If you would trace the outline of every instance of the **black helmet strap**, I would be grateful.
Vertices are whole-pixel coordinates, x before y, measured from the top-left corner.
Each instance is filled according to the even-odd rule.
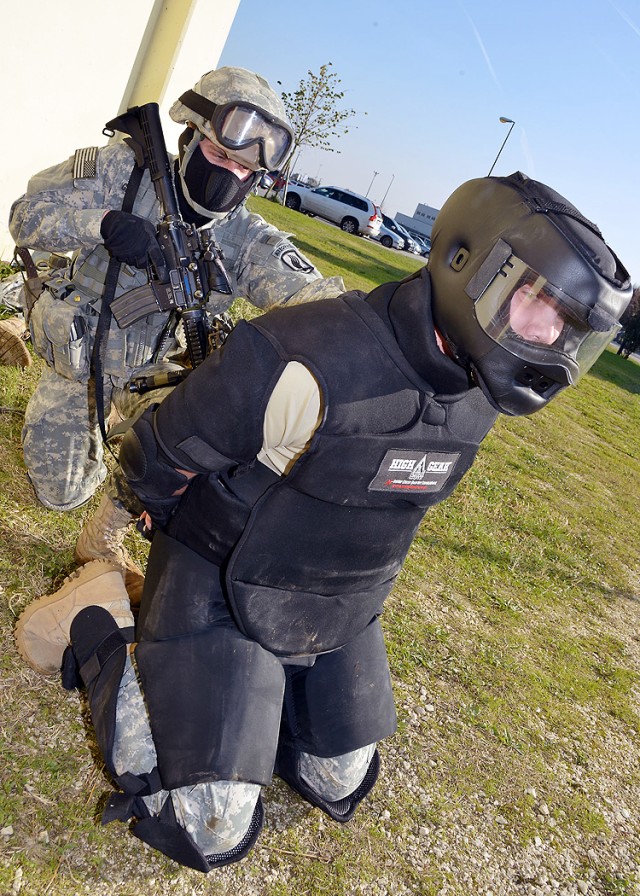
[[[553,198],[553,195],[545,195],[545,185],[527,178],[521,171],[498,180],[514,189],[522,196],[524,203],[535,213],[559,215],[554,222],[576,246],[576,240],[582,244],[581,252],[600,272],[607,279],[618,287],[625,288],[629,286],[629,274],[619,258],[607,244],[599,228],[592,222],[580,213],[578,209],[566,202]],[[588,244],[588,240],[572,231],[567,223],[562,224],[562,217],[569,218],[577,222],[593,234],[602,245],[598,248]],[[598,256],[605,258],[607,253],[611,256],[615,270],[606,271],[598,261]]]
[[[211,121],[216,108],[216,104],[192,90],[188,90],[179,97],[179,101],[188,108],[200,115],[206,120]]]
[[[603,239],[601,231],[595,224],[585,217],[575,208],[553,200],[542,200],[538,197],[525,198],[526,203],[534,212],[543,213],[547,213],[551,212],[570,217],[583,225],[601,239]]]

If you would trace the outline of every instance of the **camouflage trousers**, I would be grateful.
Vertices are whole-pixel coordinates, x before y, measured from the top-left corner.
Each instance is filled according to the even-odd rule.
[[[107,468],[104,463],[103,442],[97,415],[94,380],[84,383],[63,377],[52,368],[46,367],[27,405],[22,435],[23,452],[29,478],[41,503],[50,509],[62,511],[71,510],[87,502],[107,477]],[[162,401],[173,387],[160,388],[141,394],[130,393],[127,388],[118,387],[107,380],[105,384],[105,421],[114,409],[120,419],[136,417],[151,404]],[[179,369],[177,364],[168,361],[143,368],[144,376]],[[117,498],[119,489],[117,482],[110,476],[106,489],[110,497]]]
[[[249,828],[260,792],[260,785],[238,781],[211,781],[167,791],[163,790],[143,798],[151,815],[158,815],[167,800],[171,800],[177,821],[190,835],[206,856],[227,853],[241,842]],[[118,693],[113,761],[117,775],[127,772],[138,774],[152,771],[156,764],[156,754],[145,703],[132,660],[128,657]],[[306,753],[300,755],[300,774],[318,795],[329,801],[340,800],[354,792],[364,778],[375,750],[375,743],[339,756],[323,758]]]

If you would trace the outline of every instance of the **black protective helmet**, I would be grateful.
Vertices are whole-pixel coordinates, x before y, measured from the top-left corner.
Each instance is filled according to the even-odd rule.
[[[605,243],[598,228],[554,190],[518,172],[506,178],[480,178],[465,183],[450,196],[435,220],[428,268],[431,275],[435,324],[461,363],[468,368],[493,405],[503,413],[513,415],[529,414],[543,407],[557,392],[575,383],[605,349],[619,328],[619,319],[631,299],[632,289],[627,271]]]

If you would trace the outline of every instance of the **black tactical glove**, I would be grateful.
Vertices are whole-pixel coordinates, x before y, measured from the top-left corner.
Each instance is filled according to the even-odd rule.
[[[140,268],[145,268],[150,261],[155,268],[159,278],[163,280],[166,273],[166,269],[163,255],[156,237],[156,229],[149,220],[120,210],[111,210],[102,219],[100,231],[105,246],[111,255],[121,262]]]

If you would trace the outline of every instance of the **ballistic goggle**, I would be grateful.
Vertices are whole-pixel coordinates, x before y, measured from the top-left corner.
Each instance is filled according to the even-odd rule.
[[[231,102],[223,104],[216,104],[190,89],[180,97],[180,101],[188,108],[197,113],[209,122],[216,140],[223,148],[233,153],[233,158],[253,170],[264,168],[270,171],[278,169],[284,162],[291,150],[293,143],[293,132],[288,124],[249,102]]]

